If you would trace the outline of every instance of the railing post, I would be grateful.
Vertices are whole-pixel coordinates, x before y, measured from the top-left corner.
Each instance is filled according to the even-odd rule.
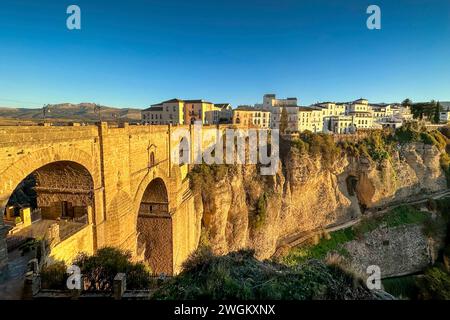
[[[114,299],[117,300],[121,300],[124,293],[126,289],[126,274],[124,273],[118,273],[115,277],[113,281],[113,291]]]
[[[23,299],[33,299],[34,296],[39,293],[39,292],[41,288],[41,280],[40,275],[32,271],[28,271],[25,275],[25,279],[24,284],[22,296]]]

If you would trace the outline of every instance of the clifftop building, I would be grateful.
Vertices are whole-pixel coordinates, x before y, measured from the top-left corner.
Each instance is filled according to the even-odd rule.
[[[254,127],[265,128],[270,128],[271,118],[271,113],[268,111],[261,108],[257,108],[250,106],[240,106],[233,111],[233,124],[240,126]]]
[[[255,105],[255,107],[260,108],[264,110],[272,111],[274,107],[291,106],[296,106],[298,103],[297,98],[295,98],[277,99],[275,94],[265,94],[263,97],[263,102],[264,103]]]
[[[215,104],[201,99],[193,100],[183,100],[175,98],[154,105],[142,111],[142,123],[145,124],[161,125],[168,124],[192,124],[199,120],[204,124],[213,124],[226,123],[231,121],[232,115],[231,105],[228,103]]]

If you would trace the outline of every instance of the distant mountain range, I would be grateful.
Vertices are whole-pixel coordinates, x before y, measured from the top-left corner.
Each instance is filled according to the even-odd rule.
[[[59,104],[49,105],[46,119],[51,119],[55,121],[67,121],[90,122],[94,122],[99,121],[99,115],[96,109],[96,104],[92,103],[82,103],[78,104],[64,103]],[[43,121],[43,115],[42,108],[37,109],[33,108],[16,108],[0,107],[0,119],[18,121]],[[105,106],[100,106],[102,121],[115,121],[120,120],[132,122],[139,121],[141,120],[141,109],[125,108],[117,108]],[[450,102],[440,102],[440,103],[444,110],[450,110]]]
[[[90,122],[99,121],[99,114],[94,103],[81,103],[79,104],[63,103],[61,104],[48,105],[48,111],[45,117],[48,119],[63,121],[71,121]],[[129,108],[117,108],[105,106],[100,106],[101,118],[104,121],[114,121],[119,119],[132,122],[141,120],[141,110]],[[43,113],[42,108],[37,109],[27,108],[12,108],[0,107],[0,118],[5,119],[24,120],[39,121],[43,119]]]

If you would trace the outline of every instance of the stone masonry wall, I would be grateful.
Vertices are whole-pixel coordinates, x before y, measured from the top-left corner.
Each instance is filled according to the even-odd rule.
[[[129,126],[125,124],[118,128],[109,127],[105,122],[98,126],[54,127],[50,126],[6,127],[0,128],[0,212],[3,212],[7,202],[15,188],[23,179],[36,170],[53,163],[72,162],[82,166],[91,177],[93,194],[92,213],[89,217],[92,229],[92,251],[104,246],[115,246],[136,253],[137,217],[143,193],[152,180],[160,177],[165,185],[168,193],[169,213],[177,217],[176,224],[196,220],[183,215],[194,215],[193,211],[187,208],[193,207],[193,199],[190,205],[183,205],[186,201],[183,197],[189,184],[182,183],[181,171],[180,167],[172,165],[170,159],[171,143],[169,137],[171,126]],[[177,250],[178,257],[186,257],[197,247],[196,236],[190,236],[190,240]],[[194,223],[180,228],[193,235],[199,232],[189,228],[199,228]],[[5,263],[5,254],[2,246],[4,237],[0,237],[0,265]],[[74,252],[82,249],[86,246],[76,241],[71,246]],[[50,185],[65,185],[62,180]],[[57,177],[49,175],[42,175],[42,179]],[[149,161],[151,152],[154,157],[154,162]],[[78,202],[86,202],[79,198],[72,198]],[[177,265],[181,263],[177,257]],[[46,202],[51,202],[49,197]],[[80,180],[80,184],[86,184]]]

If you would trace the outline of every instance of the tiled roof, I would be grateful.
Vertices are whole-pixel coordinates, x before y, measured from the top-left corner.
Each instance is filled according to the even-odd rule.
[[[145,111],[163,111],[163,107],[159,105],[154,105],[149,108],[142,110]]]
[[[235,109],[233,110],[238,111],[247,111],[264,112],[269,112],[269,111],[258,108],[256,108],[249,106],[239,106]]]
[[[160,104],[167,103],[179,102],[183,102],[183,100],[176,98],[168,100],[167,100],[160,103]]]
[[[196,99],[192,100],[184,100],[185,103],[204,103],[213,104],[210,102],[206,101],[202,99]]]
[[[221,109],[228,107],[228,106],[231,107],[231,104],[227,103],[219,103],[215,104],[215,107],[217,107]]]

